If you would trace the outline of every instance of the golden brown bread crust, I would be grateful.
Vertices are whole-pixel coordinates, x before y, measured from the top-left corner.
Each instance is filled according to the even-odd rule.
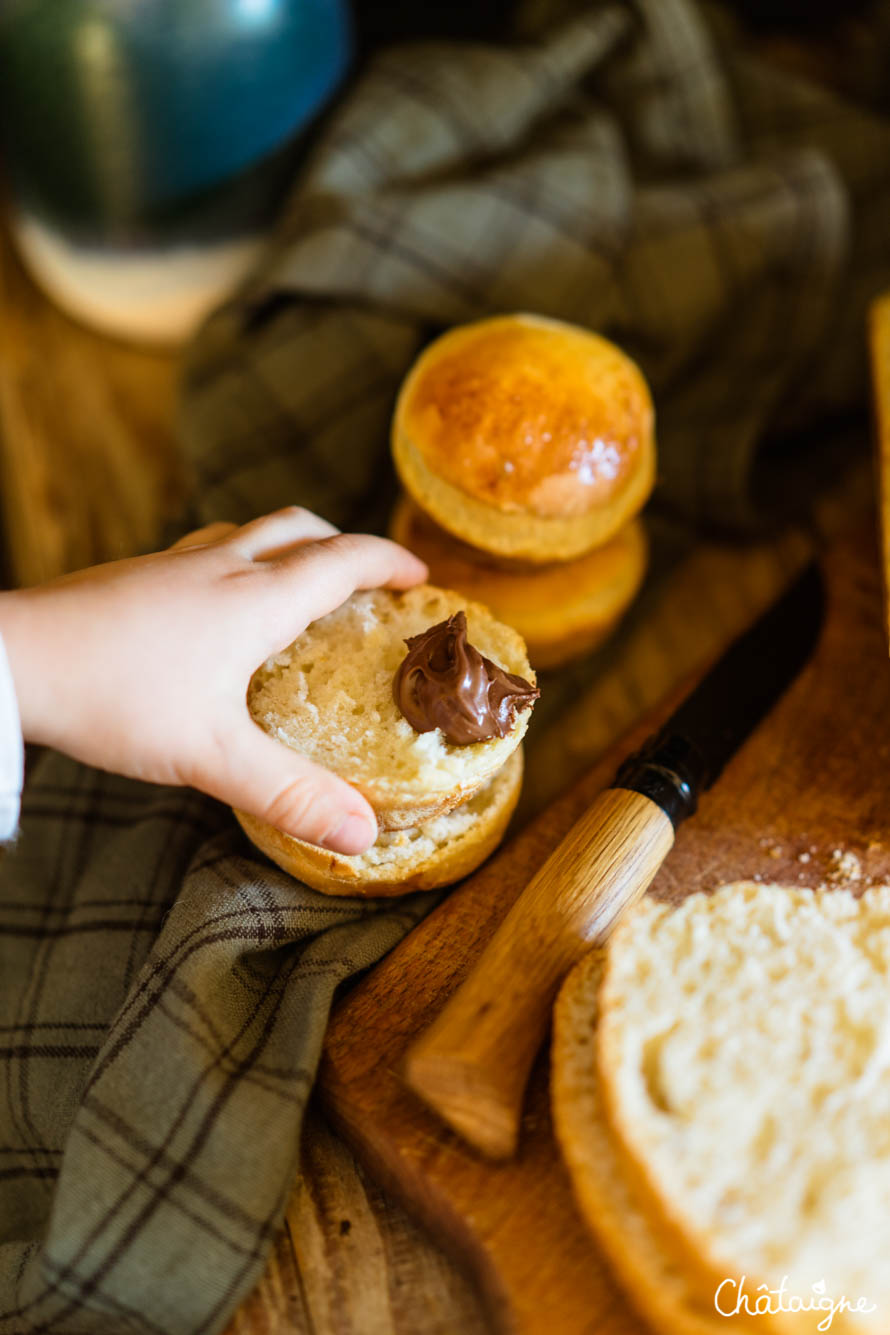
[[[398,424],[441,478],[498,509],[528,511],[548,518],[579,514],[608,503],[623,489],[651,438],[653,410],[648,388],[637,366],[609,341],[572,325],[515,314],[452,329],[428,347],[407,379],[398,410]]]
[[[730,1326],[714,1307],[714,1292],[719,1279],[704,1281],[694,1268],[688,1270],[661,1226],[637,1194],[637,1184],[617,1146],[605,1112],[594,1052],[598,994],[603,968],[603,952],[593,951],[576,966],[563,985],[555,1007],[551,1059],[551,1095],[555,1135],[572,1181],[573,1191],[585,1223],[614,1268],[629,1300],[658,1335],[711,1335]],[[731,1329],[775,1331],[773,1321],[740,1313],[732,1319]]]
[[[520,745],[509,757],[500,773],[491,783],[491,799],[480,812],[472,828],[458,835],[430,856],[369,866],[359,857],[347,857],[295,839],[263,821],[237,810],[235,815],[250,840],[283,870],[323,893],[342,896],[388,897],[446,886],[470,874],[491,854],[501,841],[519,797],[523,772],[523,750]]]
[[[396,505],[390,522],[390,536],[428,563],[431,581],[450,587],[486,605],[498,619],[514,627],[525,640],[530,661],[536,669],[554,668],[596,647],[614,627],[638,591],[647,567],[647,542],[642,522],[634,519],[604,546],[572,561],[542,565],[497,562],[441,529],[405,494]]]
[[[654,479],[654,413],[649,389],[637,365],[609,341],[575,326],[533,315],[507,315],[454,328],[423,351],[403,383],[393,422],[393,454],[406,489],[444,528],[487,550],[527,556],[531,560],[567,559],[605,541],[645,503]],[[502,521],[486,531],[485,516]]]

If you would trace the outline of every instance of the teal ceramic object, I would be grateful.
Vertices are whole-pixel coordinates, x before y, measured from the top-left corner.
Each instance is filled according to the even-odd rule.
[[[281,156],[340,83],[351,57],[351,28],[345,0],[1,0],[0,5],[0,131],[6,163],[19,206],[77,238],[141,240],[212,217],[217,230],[249,228],[273,207],[286,178]]]

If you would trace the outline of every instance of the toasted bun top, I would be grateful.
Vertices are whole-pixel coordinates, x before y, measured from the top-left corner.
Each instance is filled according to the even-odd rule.
[[[648,467],[653,447],[654,412],[648,386],[637,365],[610,341],[573,325],[534,315],[520,314],[497,317],[458,327],[435,340],[419,358],[405,380],[396,409],[394,428],[443,480],[499,510],[531,512],[544,517],[583,515],[612,501],[640,467]]]

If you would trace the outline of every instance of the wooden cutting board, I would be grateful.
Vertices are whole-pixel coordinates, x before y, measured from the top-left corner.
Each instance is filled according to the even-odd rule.
[[[513,1162],[493,1166],[470,1151],[407,1091],[398,1077],[406,1047],[442,1007],[524,885],[614,772],[618,761],[669,714],[675,699],[644,721],[615,751],[445,901],[343,1001],[329,1030],[321,1082],[322,1098],[337,1127],[372,1174],[422,1218],[440,1241],[470,1265],[490,1305],[494,1329],[526,1335],[642,1335],[643,1328],[581,1225],[550,1129],[546,1054],[542,1054],[529,1089],[519,1157]],[[679,829],[677,843],[649,892],[670,903],[727,881],[752,877],[812,886],[864,888],[871,880],[890,880],[890,675],[883,629],[879,556],[867,515],[858,536],[834,548],[826,558],[827,617],[815,654],[801,675],[702,801],[697,815]]]
[[[890,640],[890,293],[884,293],[872,302],[869,313],[868,336],[873,406],[874,435],[879,502],[881,547],[884,582],[884,596],[885,626]]]

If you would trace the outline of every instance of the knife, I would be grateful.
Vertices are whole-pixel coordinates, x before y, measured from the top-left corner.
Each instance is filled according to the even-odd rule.
[[[524,1091],[534,1058],[545,1037],[556,992],[568,971],[589,949],[604,943],[622,913],[644,893],[673,845],[676,827],[695,812],[699,794],[710,786],[802,668],[814,648],[823,617],[824,591],[820,568],[812,562],[781,597],[723,655],[662,728],[620,766],[612,786],[599,795],[522,892],[467,977],[406,1057],[404,1075],[408,1085],[460,1135],[487,1156],[503,1160],[516,1152]]]

